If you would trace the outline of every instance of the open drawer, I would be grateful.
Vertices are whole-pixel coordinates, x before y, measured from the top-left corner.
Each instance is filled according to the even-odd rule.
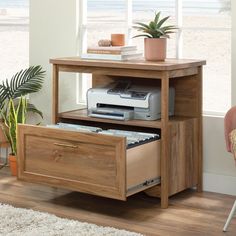
[[[128,196],[153,186],[160,182],[160,139],[127,149],[126,146],[126,138],[95,133],[71,131],[45,127],[26,125],[18,125],[18,163],[18,178],[22,180],[44,184],[73,190],[86,193],[123,200]]]

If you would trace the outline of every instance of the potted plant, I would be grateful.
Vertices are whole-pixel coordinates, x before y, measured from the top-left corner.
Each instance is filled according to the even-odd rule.
[[[32,93],[37,92],[42,88],[43,78],[45,74],[45,71],[43,71],[41,66],[37,65],[39,66],[32,66],[24,70],[22,70],[18,72],[14,75],[13,76],[10,81],[7,79],[0,84],[0,109],[3,109],[4,104],[11,99],[15,99],[21,96],[23,96]],[[37,109],[33,104],[28,104],[27,108],[29,112],[30,111],[38,113],[42,118],[42,112]],[[5,136],[3,132],[2,133],[2,128],[4,125],[0,116],[0,143],[5,142]]]
[[[146,60],[157,61],[162,61],[166,59],[166,55],[167,39],[171,33],[175,33],[174,29],[177,29],[177,27],[173,25],[167,25],[163,26],[164,23],[168,20],[170,16],[169,16],[162,18],[160,17],[161,13],[162,12],[157,12],[159,13],[155,13],[155,15],[154,19],[147,24],[146,24],[139,22],[136,23],[136,26],[133,26],[133,28],[138,30],[144,33],[135,36],[132,38],[141,37],[145,37],[144,42],[144,50],[145,58]]]
[[[13,99],[11,98],[1,111],[1,115],[4,123],[3,130],[6,137],[10,145],[11,151],[8,158],[12,175],[16,176],[17,174],[17,161],[16,157],[17,151],[17,124],[19,123],[24,124],[26,120],[27,108],[27,101],[25,97],[21,97],[17,103],[17,106],[15,103]]]
[[[6,115],[11,113],[16,115],[13,116],[14,120],[17,113],[17,116],[21,115],[16,112],[23,109],[22,105],[22,99],[26,101],[26,112],[33,112],[39,114],[43,118],[42,112],[37,109],[33,104],[30,104],[26,98],[20,98],[23,96],[33,93],[38,92],[42,88],[43,80],[45,73],[42,69],[42,67],[38,65],[39,66],[32,66],[24,70],[19,71],[12,77],[10,81],[7,79],[0,84],[0,142],[4,142],[8,141],[13,153],[15,149],[13,143],[14,140],[11,139],[9,135],[10,131],[9,127],[9,120],[6,119],[11,117]],[[15,114],[12,106],[14,103]],[[23,122],[24,120],[20,119],[19,121]],[[12,130],[12,126],[11,127]]]

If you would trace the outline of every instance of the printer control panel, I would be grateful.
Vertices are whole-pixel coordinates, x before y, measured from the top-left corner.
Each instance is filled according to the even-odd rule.
[[[148,94],[148,92],[137,91],[129,90],[131,86],[130,82],[119,82],[112,88],[107,91],[108,94],[119,94],[121,98],[127,98],[142,99],[146,99],[146,97]]]
[[[120,96],[123,98],[130,98],[141,99],[145,99],[148,94],[148,92],[143,92],[131,91],[127,91],[123,93],[120,93]]]
[[[108,90],[108,93],[112,93],[117,94],[123,93],[125,91],[130,88],[130,82],[118,82],[120,83],[116,83],[114,87]]]

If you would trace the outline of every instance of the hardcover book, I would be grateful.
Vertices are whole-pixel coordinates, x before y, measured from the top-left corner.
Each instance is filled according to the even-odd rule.
[[[142,57],[142,53],[136,53],[124,55],[120,54],[100,54],[92,53],[88,53],[86,54],[82,54],[81,57],[83,59],[93,59],[110,60],[123,61],[125,60],[134,59]]]
[[[87,49],[87,53],[98,54],[112,54],[117,55],[128,53],[135,53],[137,51],[137,47],[135,46],[115,46],[111,47],[90,47]]]

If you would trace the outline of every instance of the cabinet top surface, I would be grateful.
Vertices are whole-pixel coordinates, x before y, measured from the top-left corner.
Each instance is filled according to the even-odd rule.
[[[82,59],[79,57],[68,57],[64,58],[60,58],[50,59],[50,63],[57,65],[68,66],[78,66],[93,67],[114,68],[132,69],[139,70],[171,70],[182,69],[201,66],[206,64],[205,60],[183,59],[167,59],[164,61],[146,61],[143,59],[124,61],[99,60],[90,60]]]

